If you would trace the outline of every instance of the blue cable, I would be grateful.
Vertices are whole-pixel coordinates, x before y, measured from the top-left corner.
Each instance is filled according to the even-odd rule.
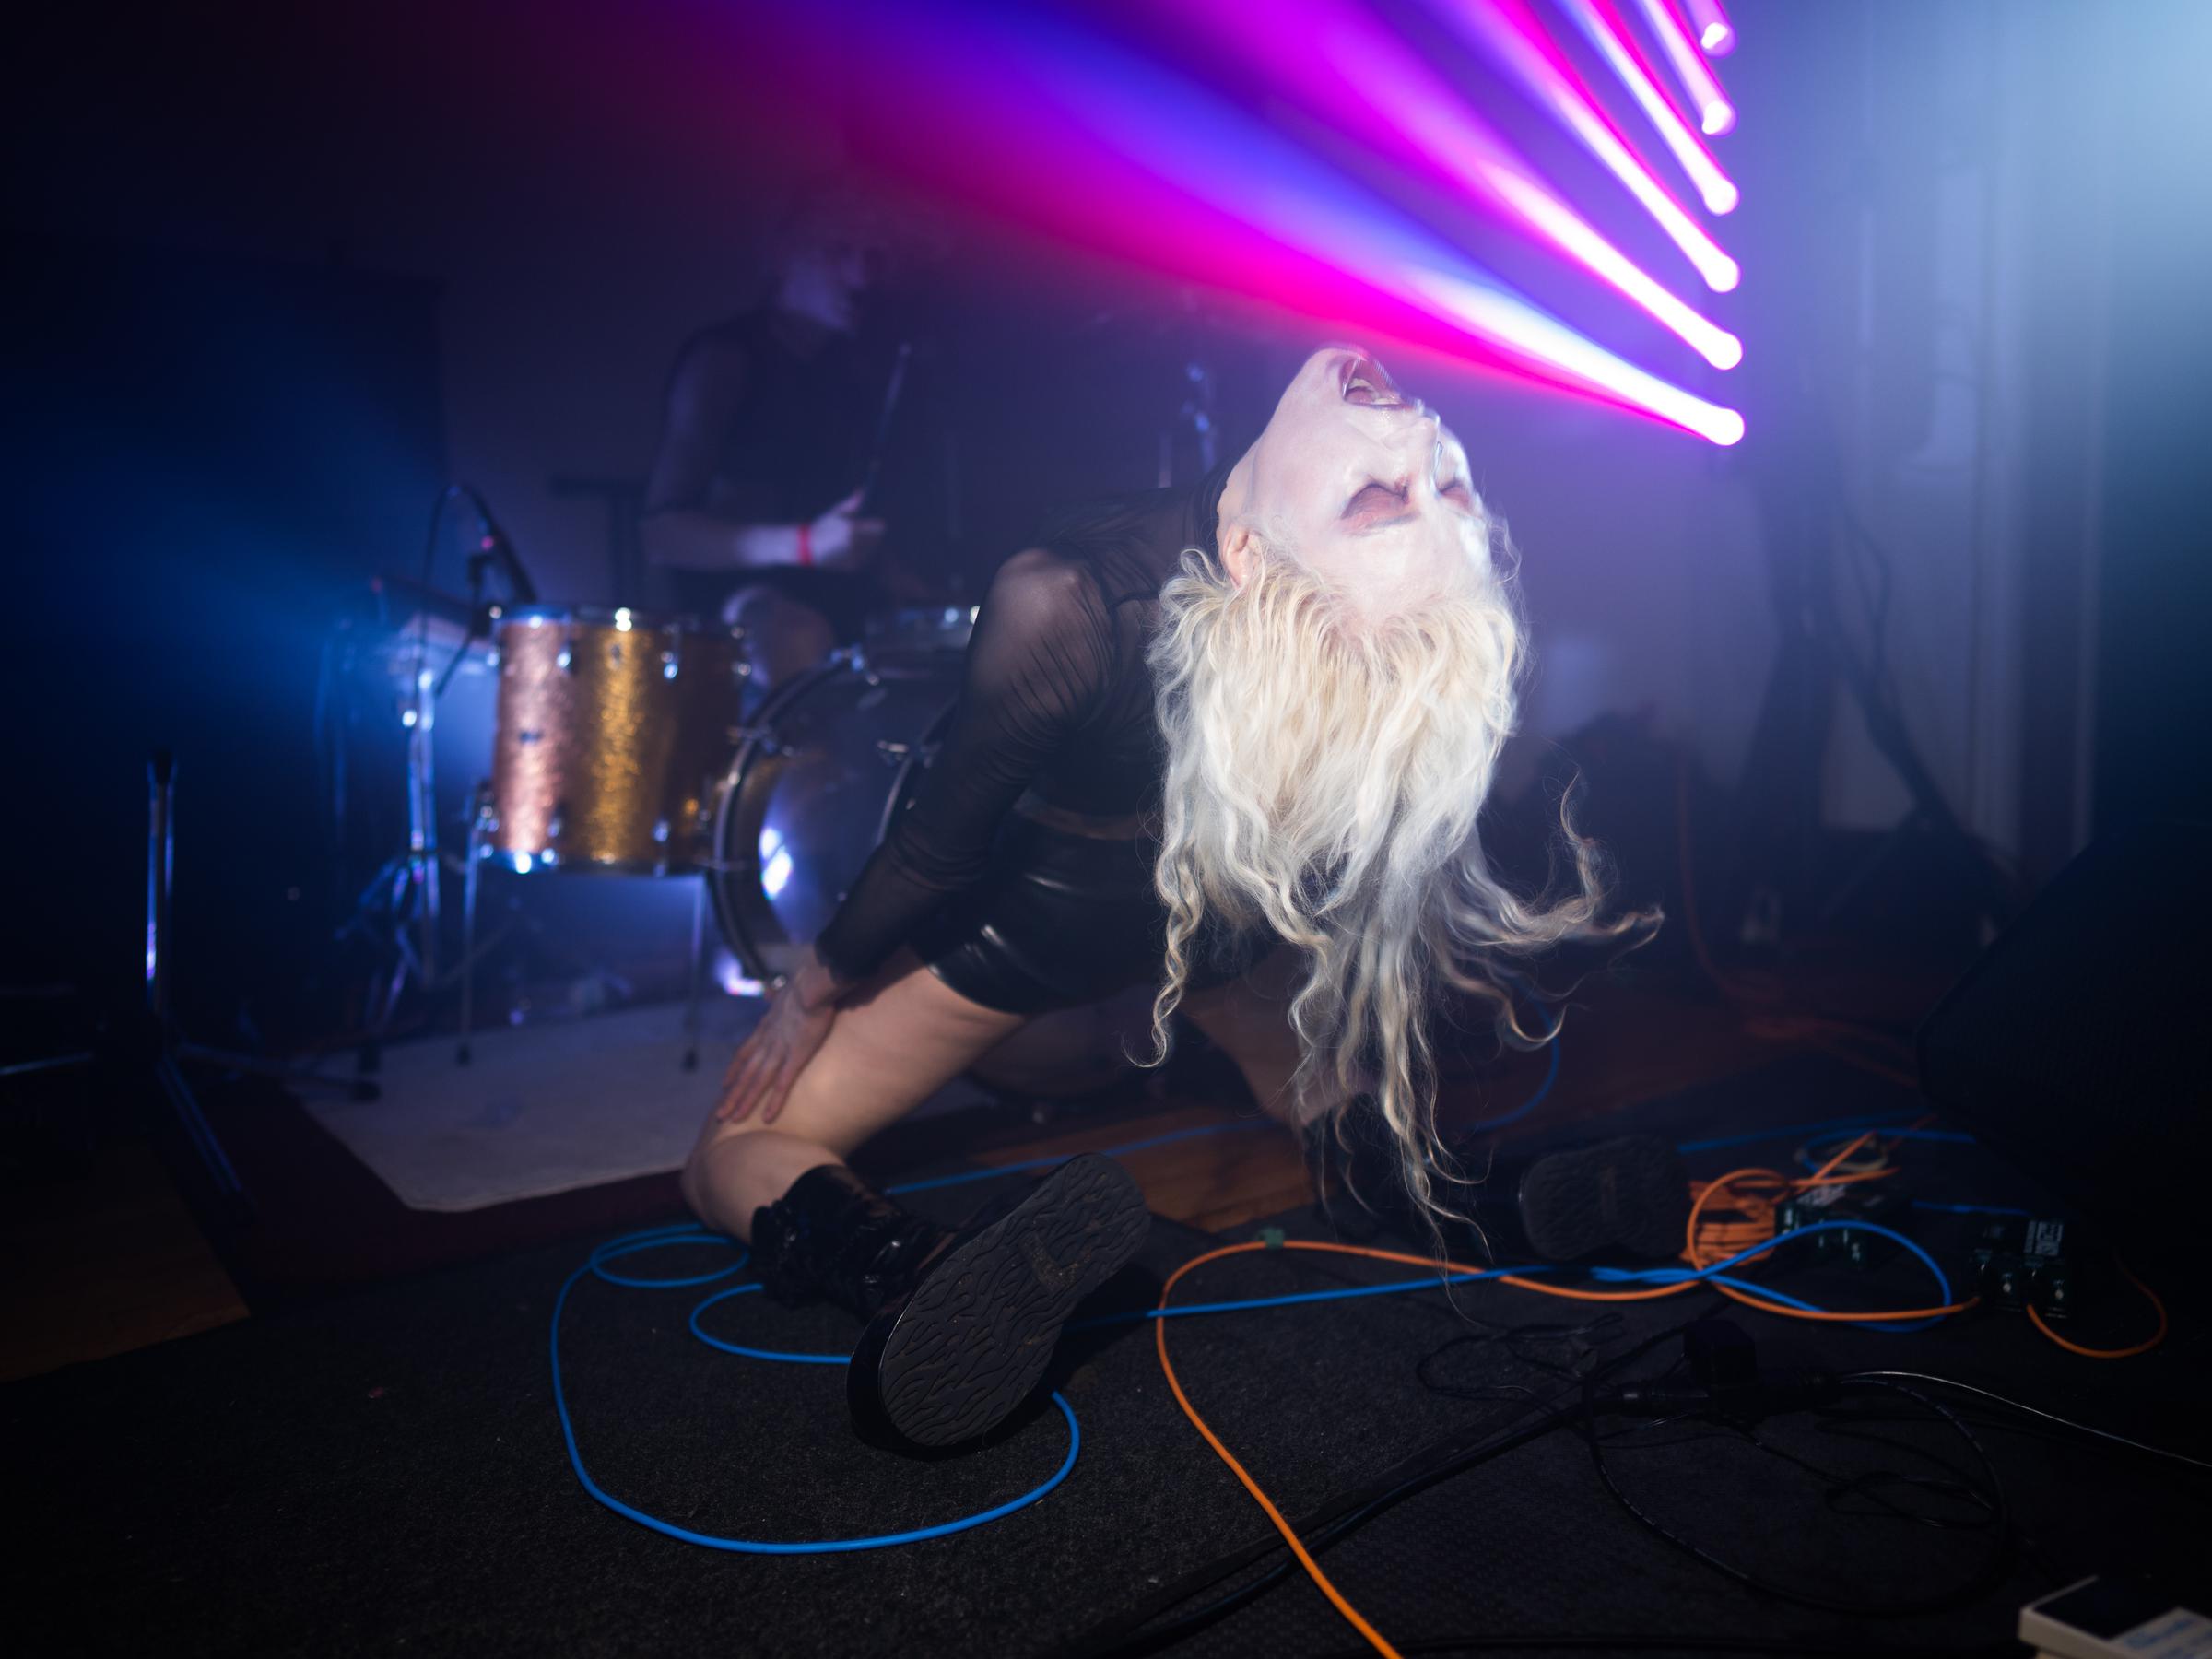
[[[1261,1298],[1138,1310],[1095,1317],[1067,1326],[1068,1330],[1080,1330],[1121,1324],[1335,1300],[1436,1288],[1511,1276],[1522,1276],[1557,1270],[1549,1265],[1528,1266],[1507,1266],[1477,1272],[1394,1282],[1379,1286],[1357,1287]]]
[[[1550,1052],[1549,1065],[1543,1080],[1532,1096],[1520,1106],[1503,1114],[1465,1126],[1470,1131],[1485,1131],[1500,1127],[1521,1121],[1534,1112],[1547,1096],[1559,1077],[1561,1060],[1561,1048],[1556,1025],[1547,1044]]]
[[[889,1186],[883,1189],[886,1195],[899,1195],[990,1180],[1003,1175],[1060,1166],[1079,1154],[1051,1156]],[[1275,1121],[1267,1118],[1248,1118],[1179,1130],[1104,1149],[1100,1156],[1118,1157],[1124,1153],[1197,1137],[1271,1126]]]
[[[1599,1266],[1589,1269],[1593,1277],[1604,1282],[1675,1283],[1711,1279],[1806,1312],[1823,1312],[1831,1311],[1759,1285],[1723,1277],[1727,1269],[1794,1240],[1826,1231],[1862,1230],[1891,1239],[1917,1257],[1935,1277],[1940,1292],[1938,1305],[1948,1306],[1955,1300],[1951,1284],[1938,1263],[1924,1248],[1903,1233],[1875,1223],[1861,1221],[1821,1221],[1788,1230],[1702,1269],[1665,1268],[1630,1270]],[[1938,1322],[1941,1315],[1919,1320],[1900,1322],[1866,1322],[1864,1328],[1892,1333],[1922,1330]]]
[[[604,1263],[650,1249],[700,1242],[734,1246],[726,1237],[684,1224],[626,1235],[601,1244],[563,1283],[551,1315],[549,1343],[553,1398],[571,1465],[581,1484],[593,1498],[622,1516],[678,1541],[734,1553],[784,1556],[853,1552],[898,1546],[945,1536],[988,1524],[1033,1504],[1061,1485],[1074,1469],[1080,1449],[1080,1430],[1071,1406],[1057,1390],[1050,1396],[1067,1422],[1069,1443],[1064,1461],[1049,1478],[1027,1493],[987,1510],[942,1524],[899,1533],[853,1538],[787,1542],[749,1540],[705,1535],[665,1522],[613,1497],[591,1477],[582,1461],[565,1397],[559,1350],[559,1320],[571,1289],[588,1274],[618,1285],[646,1288],[683,1288],[709,1282],[741,1269],[747,1258],[745,1253],[729,1267],[709,1275],[647,1279],[609,1273]],[[698,1330],[697,1316],[703,1308],[741,1291],[759,1289],[758,1283],[712,1296],[692,1312],[692,1331],[712,1346],[765,1359],[808,1363],[844,1363],[844,1356],[802,1356],[741,1348],[719,1342]]]
[[[851,1356],[843,1354],[809,1354],[764,1349],[735,1344],[710,1335],[700,1324],[700,1316],[711,1307],[740,1295],[760,1291],[764,1287],[757,1282],[721,1291],[703,1300],[692,1309],[688,1323],[692,1334],[707,1345],[721,1351],[763,1360],[785,1363],[841,1365],[847,1363]]]
[[[1897,1128],[1884,1131],[1890,1138],[1964,1145],[1977,1145],[1976,1136],[1961,1132],[1926,1129]],[[1799,1148],[1795,1158],[1805,1168],[1818,1171],[1823,1160],[1822,1154],[1829,1147],[1840,1144],[1849,1138],[1848,1135],[1837,1135],[1808,1143]]]
[[[886,1195],[900,1195],[990,1180],[1002,1175],[1056,1167],[1078,1154],[1051,1156],[889,1186],[883,1189]],[[1252,1118],[1179,1130],[1104,1149],[1100,1156],[1117,1157],[1129,1152],[1206,1135],[1272,1126],[1272,1118]],[[1561,1051],[1556,1030],[1548,1042],[1550,1060],[1545,1077],[1529,1099],[1505,1114],[1465,1126],[1470,1131],[1485,1131],[1518,1122],[1536,1110],[1552,1090],[1560,1071]]]
[[[729,1266],[704,1274],[652,1278],[616,1273],[606,1264],[648,1251],[683,1244],[735,1245],[726,1236],[685,1222],[635,1232],[601,1242],[563,1284],[552,1310],[548,1342],[553,1399],[571,1467],[587,1493],[616,1513],[677,1540],[734,1553],[781,1555],[843,1553],[892,1547],[949,1535],[999,1520],[1044,1498],[1071,1475],[1080,1450],[1080,1429],[1071,1406],[1057,1390],[1051,1396],[1069,1426],[1069,1449],[1056,1472],[1032,1490],[991,1509],[933,1526],[857,1538],[784,1542],[738,1539],[701,1534],[656,1518],[612,1496],[592,1478],[582,1458],[562,1383],[559,1342],[560,1318],[572,1288],[588,1274],[616,1286],[648,1288],[690,1288],[714,1282],[742,1270],[749,1257],[743,1250]],[[1547,1264],[1268,1297],[1139,1310],[1077,1322],[1068,1330],[1389,1295],[1552,1271]],[[1920,1259],[1935,1276],[1947,1305],[1953,1297],[1941,1265],[1912,1240],[1871,1222],[1819,1222],[1792,1230],[1704,1269],[1590,1269],[1600,1282],[1674,1283],[1695,1279],[1719,1283],[1806,1312],[1827,1311],[1767,1287],[1724,1276],[1726,1269],[1791,1240],[1821,1231],[1856,1227],[1895,1240]],[[720,1351],[771,1363],[845,1365],[850,1356],[762,1349],[713,1337],[700,1323],[707,1309],[763,1288],[757,1282],[717,1290],[693,1306],[687,1323],[695,1338]],[[887,1194],[932,1190],[1064,1163],[1071,1154],[892,1186]],[[1263,1120],[1243,1120],[1177,1131],[1104,1149],[1109,1157],[1194,1137],[1261,1126]],[[1535,1110],[1559,1075],[1560,1051],[1555,1030],[1547,1077],[1527,1101],[1506,1115],[1470,1126],[1485,1130],[1519,1120]],[[1903,1323],[1868,1323],[1867,1329],[1912,1332],[1937,1322],[1928,1319]],[[1688,1151],[1766,1136],[1762,1135],[1683,1146]],[[1920,1138],[1972,1139],[1932,1132]],[[1994,1207],[1929,1206],[1971,1210]]]

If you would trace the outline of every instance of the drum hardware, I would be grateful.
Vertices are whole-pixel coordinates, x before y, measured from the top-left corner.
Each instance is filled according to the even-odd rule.
[[[899,767],[916,759],[925,767],[933,763],[941,745],[934,743],[917,744],[877,738],[875,746],[879,758],[888,766]]]
[[[473,1056],[475,966],[482,955],[476,944],[482,867],[493,856],[492,840],[500,829],[491,780],[483,780],[478,785],[471,816],[463,898],[463,959],[456,971],[460,980],[460,1018],[455,1064],[468,1065]],[[697,1069],[704,978],[705,919],[709,903],[707,868],[702,865],[694,896],[690,922],[687,1009],[685,1022],[687,1043],[680,1068],[688,1072]],[[549,854],[542,867],[558,867],[556,855]],[[666,840],[667,825],[655,826],[662,840]]]
[[[766,984],[787,971],[800,947],[820,931],[874,850],[889,831],[936,753],[957,701],[962,658],[954,649],[916,650],[898,664],[876,665],[849,647],[774,692],[747,728],[718,794],[709,857],[701,864],[721,931],[747,978]]]
[[[472,1062],[473,1002],[475,947],[481,862],[487,852],[486,837],[497,824],[488,782],[479,782],[470,816],[466,862],[464,878],[463,938],[463,964],[456,1063],[465,1066]]]

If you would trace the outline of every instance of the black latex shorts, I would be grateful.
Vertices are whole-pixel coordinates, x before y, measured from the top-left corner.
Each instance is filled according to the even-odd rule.
[[[1157,985],[1163,962],[1165,912],[1152,886],[1153,843],[1142,835],[1107,838],[1078,834],[1016,816],[1000,836],[989,873],[978,886],[952,899],[923,927],[913,943],[920,957],[941,981],[972,1002],[1007,1013],[1039,1014],[1103,1000],[1135,984]],[[1258,960],[1267,942],[1204,929],[1189,989],[1201,989],[1237,978]]]

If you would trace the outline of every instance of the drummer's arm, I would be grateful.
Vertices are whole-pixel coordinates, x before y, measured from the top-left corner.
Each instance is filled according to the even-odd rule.
[[[742,347],[705,335],[692,341],[682,353],[671,381],[665,426],[647,486],[644,514],[640,523],[641,544],[650,563],[674,569],[719,571],[794,564],[800,560],[800,527],[793,524],[747,523],[710,510],[711,494],[725,435],[742,409],[747,371]]]
[[[918,787],[913,802],[869,861],[815,947],[841,988],[872,974],[947,897],[976,883],[985,872],[999,828],[1027,788],[1091,716],[1110,688],[1114,658],[1112,623],[1092,578],[1080,564],[1048,551],[1031,549],[1002,566],[979,613],[965,665],[960,700],[943,747]]]

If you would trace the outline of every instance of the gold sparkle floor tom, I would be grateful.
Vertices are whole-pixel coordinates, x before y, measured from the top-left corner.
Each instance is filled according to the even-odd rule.
[[[665,875],[701,871],[711,859],[714,794],[738,735],[740,695],[746,671],[739,629],[625,608],[531,606],[507,612],[497,625],[497,726],[488,816],[481,828],[488,855],[519,872],[547,870]]]

